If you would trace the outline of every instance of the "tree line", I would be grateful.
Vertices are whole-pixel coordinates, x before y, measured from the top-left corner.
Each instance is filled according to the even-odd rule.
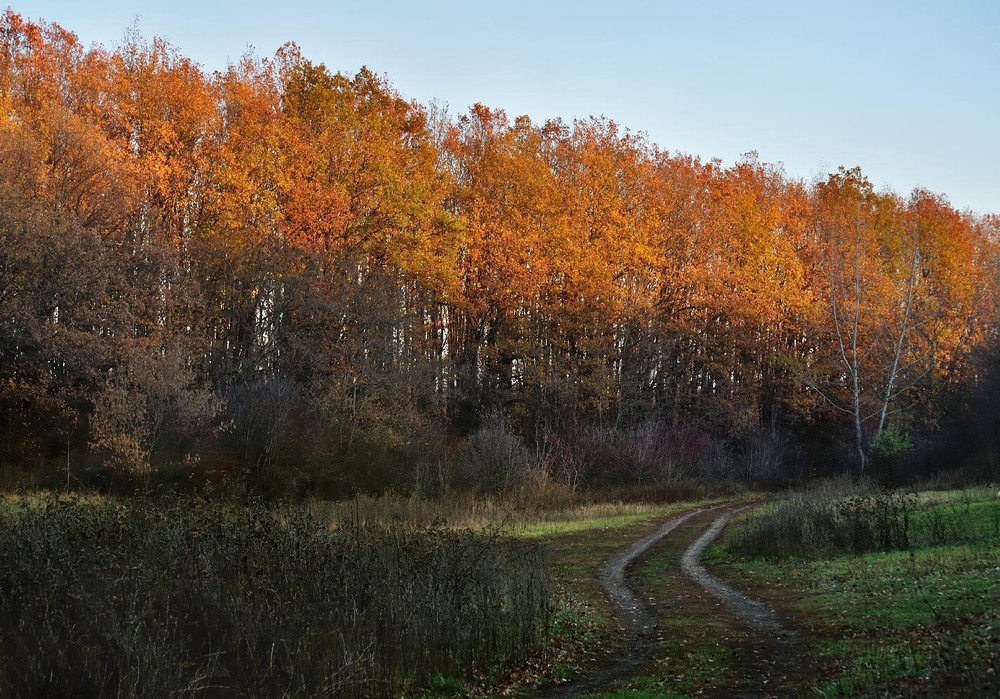
[[[402,98],[385,78],[367,69],[348,76],[306,59],[292,43],[268,59],[250,56],[211,74],[162,40],[130,35],[113,48],[82,46],[75,35],[53,23],[32,22],[8,10],[0,20],[0,451],[4,465],[48,480],[181,478],[234,480],[260,488],[338,492],[408,484],[440,470],[484,434],[500,445],[547,476],[578,484],[665,479],[696,470],[767,477],[796,465],[864,471],[870,459],[930,438],[981,375],[975,351],[997,344],[999,218],[955,210],[945,197],[919,188],[907,196],[876,190],[857,167],[806,183],[749,154],[732,166],[668,151],[606,118],[538,123],[478,104],[462,115]]]

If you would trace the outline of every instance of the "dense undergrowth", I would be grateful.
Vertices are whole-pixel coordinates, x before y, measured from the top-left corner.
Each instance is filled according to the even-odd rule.
[[[493,673],[517,662],[544,639],[549,617],[549,584],[543,552],[538,546],[486,533],[368,524],[343,520],[333,529],[298,509],[235,508],[196,502],[131,499],[122,502],[51,498],[6,500],[0,508],[0,642],[0,696],[167,696],[191,694],[219,696],[391,696],[421,685],[435,677]]]

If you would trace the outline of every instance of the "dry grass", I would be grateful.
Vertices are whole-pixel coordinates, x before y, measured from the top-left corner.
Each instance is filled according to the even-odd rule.
[[[166,696],[192,694],[219,696],[397,696],[438,676],[464,677],[511,666],[544,640],[549,616],[549,585],[543,551],[530,543],[465,531],[403,528],[342,519],[334,532],[300,509],[237,508],[191,502],[132,499],[118,503],[96,500],[43,498],[5,501],[0,510],[0,640],[0,696]]]
[[[454,492],[438,498],[394,495],[360,496],[344,501],[314,501],[307,508],[317,519],[332,523],[350,521],[365,524],[390,524],[419,529],[430,527],[506,533],[516,537],[525,538],[565,533],[591,528],[632,524],[672,510],[671,506],[681,502],[716,501],[740,490],[728,483],[707,484],[682,482],[665,486],[578,491],[552,483],[537,484],[532,488],[519,489],[506,495],[484,496],[469,492]]]

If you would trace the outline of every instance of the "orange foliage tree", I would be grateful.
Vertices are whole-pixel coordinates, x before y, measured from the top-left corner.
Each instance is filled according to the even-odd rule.
[[[888,429],[930,435],[945,417],[945,398],[977,375],[971,353],[997,337],[997,220],[957,211],[940,195],[917,189],[909,197],[875,191],[859,169],[843,169],[814,184],[797,181],[750,153],[732,167],[668,152],[605,118],[537,123],[479,104],[457,118],[402,98],[385,78],[365,68],[351,77],[310,61],[291,43],[269,60],[248,56],[211,75],[164,41],[131,34],[115,47],[84,48],[70,31],[7,11],[0,19],[0,430],[5,464],[70,456],[59,463],[112,463],[144,478],[202,461],[259,488],[357,487],[400,482],[443,458],[440,452],[495,414],[529,446],[577,451],[566,463],[608,456],[601,468],[639,478],[659,478],[683,455],[691,465],[717,458],[716,471],[764,477],[770,467],[733,465],[774,461],[775,445],[833,442],[848,434],[858,471]]]

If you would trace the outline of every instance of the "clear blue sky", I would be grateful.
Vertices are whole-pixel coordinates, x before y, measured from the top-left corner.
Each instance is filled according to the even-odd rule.
[[[478,101],[538,120],[603,114],[635,131],[643,131],[663,148],[731,162],[750,149],[758,151],[763,161],[784,163],[788,175],[808,179],[841,166],[860,165],[877,188],[886,186],[905,194],[918,185],[946,194],[956,207],[1000,213],[1000,0],[845,0],[663,1],[516,0],[486,4],[471,0],[278,2],[50,0],[14,1],[13,9],[30,18],[52,20],[77,33],[84,43],[114,44],[136,18],[143,36],[161,35],[209,70],[220,69],[252,46],[257,54],[269,56],[285,41],[298,42],[307,58],[350,73],[365,65],[382,74],[408,99],[446,102],[457,113]]]

